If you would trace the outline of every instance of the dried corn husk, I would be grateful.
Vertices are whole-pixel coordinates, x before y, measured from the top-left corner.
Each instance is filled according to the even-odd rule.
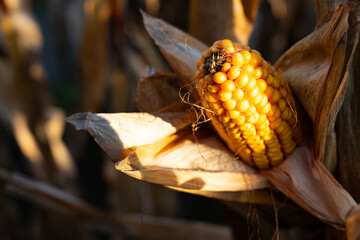
[[[182,86],[181,80],[175,75],[177,74],[160,72],[152,75],[143,79],[138,83],[137,90],[137,95],[136,100],[137,106],[140,111],[147,112],[154,112],[169,105],[180,102],[179,90]]]
[[[333,130],[337,114],[343,102],[345,84],[348,78],[350,62],[358,41],[358,20],[354,18],[357,13],[351,11],[350,7],[346,5],[339,5],[334,11],[321,18],[314,32],[296,44],[290,49],[277,61],[276,66],[280,72],[289,82],[300,101],[314,123],[314,131],[315,135],[314,140],[315,145],[314,150],[315,158],[323,163],[330,159],[335,158],[325,152],[336,153],[329,151],[327,137]],[[293,68],[294,64],[296,64],[297,68]]]
[[[255,170],[243,164],[239,161],[233,161],[233,154],[214,136],[207,136],[208,129],[198,131],[195,139],[191,130],[185,131],[171,136],[156,143],[150,145],[139,147],[124,160],[116,164],[117,169],[133,177],[143,180],[169,186],[194,190],[211,191],[237,191],[261,188],[266,187],[266,180],[258,175]]]
[[[199,98],[198,94],[191,84],[194,77],[194,73],[196,70],[196,62],[204,51],[208,48],[206,45],[182,31],[167,24],[161,20],[151,17],[142,11],[144,19],[144,25],[149,34],[154,40],[170,65],[183,82],[188,88],[195,99]]]
[[[332,131],[336,115],[341,105],[342,91],[348,75],[348,66],[357,43],[358,30],[356,18],[350,17],[355,13],[345,4],[341,4],[320,22],[314,32],[291,48],[278,62],[277,66],[293,87],[301,103],[307,111],[313,122],[314,140],[310,140],[300,147],[282,164],[276,168],[258,173],[250,171],[246,165],[232,157],[225,157],[228,150],[223,146],[221,141],[211,137],[215,144],[204,144],[207,148],[203,149],[203,142],[211,139],[200,134],[199,140],[192,143],[185,130],[174,135],[169,135],[160,140],[149,145],[132,149],[125,160],[119,161],[116,165],[118,169],[137,178],[169,186],[175,189],[206,195],[209,191],[219,193],[216,197],[222,198],[221,193],[225,191],[237,191],[264,187],[264,181],[260,181],[261,175],[265,177],[277,188],[313,215],[339,229],[344,229],[346,217],[349,212],[356,204],[352,198],[332,176],[322,164],[325,157],[323,153],[326,145],[327,134]],[[174,70],[184,83],[190,86],[190,91],[196,101],[197,95],[192,92],[191,85],[195,71],[195,60],[201,53],[205,46],[193,38],[162,21],[143,14],[146,28]],[[220,158],[213,154],[205,157],[201,155],[203,151],[218,151]],[[185,155],[179,168],[179,158],[173,155],[178,151]],[[232,183],[220,182],[233,176],[237,186]],[[80,125],[84,123],[86,119],[72,119],[73,123]],[[101,129],[96,132],[89,130],[97,139],[101,138]],[[234,170],[241,169],[242,179],[235,177]],[[198,154],[194,149],[198,149],[199,157],[188,158],[188,149],[193,155]],[[262,183],[245,187],[249,176],[252,183]],[[213,185],[214,177],[219,179],[220,185]],[[210,164],[205,168],[200,165],[204,163]],[[105,144],[107,139],[103,139],[101,146]],[[320,67],[315,67],[321,59]],[[119,137],[123,132],[115,132]],[[219,161],[226,158],[226,163]],[[230,165],[230,169],[222,168]],[[225,194],[223,199],[229,199]],[[112,147],[121,148],[121,145]],[[353,33],[350,29],[355,29]],[[316,49],[321,49],[319,53]],[[154,125],[154,129],[159,127]]]
[[[75,114],[68,118],[68,121],[74,125],[79,130],[88,130],[94,137],[97,142],[114,162],[118,161],[123,155],[125,150],[139,146],[149,144],[173,134],[187,126],[193,122],[194,118],[186,112],[162,112],[160,113],[129,113],[107,114],[101,114],[83,113]]]

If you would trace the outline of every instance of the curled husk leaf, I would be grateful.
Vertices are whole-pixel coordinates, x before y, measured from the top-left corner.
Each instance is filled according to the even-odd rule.
[[[286,78],[293,89],[296,95],[307,112],[314,124],[314,142],[315,146],[313,149],[315,159],[325,163],[326,166],[331,165],[330,160],[336,158],[336,152],[333,151],[336,147],[331,136],[333,130],[337,115],[343,102],[345,91],[343,91],[349,75],[349,65],[358,42],[359,22],[357,18],[360,14],[359,12],[355,12],[358,8],[351,7],[346,4],[341,4],[336,7],[334,11],[328,13],[320,19],[314,32],[300,41],[291,48],[279,59],[275,65],[281,74]],[[354,5],[360,5],[354,2]]]
[[[145,113],[129,113],[107,114],[80,113],[75,114],[68,118],[68,121],[74,125],[77,130],[86,130],[90,132],[98,143],[113,161],[117,161],[124,155],[124,151],[142,145],[150,144],[177,132],[192,123],[194,119],[193,117],[184,111],[179,112],[173,112]]]

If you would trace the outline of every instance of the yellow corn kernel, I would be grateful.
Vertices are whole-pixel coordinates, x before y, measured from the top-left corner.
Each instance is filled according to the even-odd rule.
[[[252,50],[251,53],[251,59],[249,63],[251,65],[255,68],[256,67],[262,62],[262,58],[260,53],[254,50]]]
[[[267,130],[265,129],[269,128],[269,121],[259,124],[258,123],[259,122],[255,122],[257,123],[257,128],[259,130]]]
[[[205,99],[206,99],[210,102],[215,102],[219,101],[219,98],[217,93],[212,93],[209,92],[205,93]]]
[[[248,64],[249,63],[251,59],[251,55],[249,51],[245,50],[243,50],[240,52],[242,55],[244,60],[244,64]]]
[[[273,92],[273,94],[271,98],[269,100],[273,103],[278,103],[276,102],[280,101],[281,97],[281,95],[279,91],[275,89]]]
[[[281,99],[278,104],[279,107],[281,111],[284,111],[287,106],[287,104],[285,100],[283,99]]]
[[[223,91],[232,92],[236,89],[236,87],[234,81],[230,80],[227,80],[220,85],[220,86]]]
[[[219,115],[217,116],[224,114],[225,113],[225,109],[221,107],[222,108],[217,109],[213,109],[213,112],[216,114],[214,115]]]
[[[259,89],[256,85],[248,94],[249,97],[253,98],[257,96],[259,92]]]
[[[218,47],[214,46],[210,48],[209,51],[210,53],[214,53],[219,51],[220,49]]]
[[[217,44],[215,45],[221,48],[224,48],[228,46],[228,45],[233,46],[234,46],[233,42],[231,40],[227,39],[222,39],[224,40],[220,40],[214,44]]]
[[[287,121],[282,121],[279,127],[276,129],[275,130],[277,134],[289,133],[289,135],[291,135],[291,131],[288,130],[292,130],[288,127],[290,126],[285,122]]]
[[[256,79],[260,79],[263,75],[263,69],[260,67],[256,67],[254,68],[253,77]]]
[[[217,92],[221,89],[219,85],[207,85],[207,88],[208,92],[212,93],[216,93]]]
[[[228,79],[232,79],[231,80],[235,79],[239,76],[241,72],[240,68],[236,66],[232,66],[227,73],[227,75]]]
[[[220,84],[226,81],[227,79],[227,75],[223,72],[216,72],[213,77],[213,79],[215,83]]]
[[[241,72],[239,76],[235,79],[235,83],[237,88],[242,88],[247,85],[247,84],[249,80],[249,75],[247,73],[243,72]]]
[[[268,120],[267,116],[264,114],[260,114],[259,117],[258,124],[262,124],[263,123],[267,121],[265,120]]]
[[[269,100],[270,101],[271,101],[271,97],[272,99],[274,93],[274,89],[270,86],[268,86],[264,92],[268,98]]]
[[[287,121],[289,121],[291,119],[292,113],[291,109],[288,107],[287,106],[283,112],[282,110],[281,117],[282,118]]]
[[[232,98],[232,93],[227,91],[221,90],[218,93],[218,99],[224,102],[227,101],[231,100]]]
[[[255,113],[248,118],[248,122],[252,124],[256,124],[259,119],[259,115],[257,112]]]
[[[240,130],[244,132],[244,134],[249,135],[247,136],[254,135],[256,134],[256,129],[254,125],[249,123],[244,123],[244,124],[240,126]]]
[[[265,104],[265,106],[259,109],[261,113],[267,114],[270,110],[272,105],[271,105],[269,102]]]
[[[210,105],[211,109],[216,110],[222,107],[222,105],[220,101],[218,102],[209,102],[209,107]]]
[[[262,100],[262,96],[259,92],[255,97],[253,97],[250,99],[250,103],[254,105],[258,105],[261,101]]]
[[[202,60],[205,60],[205,58],[209,57],[211,53],[209,52],[211,51],[207,50],[203,52],[202,55]],[[199,70],[199,67],[198,68]]]
[[[248,109],[250,105],[248,100],[244,99],[239,101],[238,101],[237,105],[238,109],[242,112],[244,112]]]
[[[228,131],[230,134],[235,134],[240,132],[238,128],[229,128]]]
[[[232,136],[234,139],[240,139],[241,137],[241,133],[239,132],[235,133],[233,133]]]
[[[266,90],[267,86],[267,84],[265,80],[263,79],[258,79],[256,80],[256,84],[258,87],[260,92],[264,92]]]
[[[274,81],[274,80],[273,76],[269,74],[267,80],[267,84],[272,86]]]
[[[237,101],[235,100],[231,100],[233,99],[223,102],[223,107],[228,110],[234,110],[236,107]]]
[[[272,85],[274,88],[279,88],[280,86],[280,82],[278,78],[274,78],[274,81]]]
[[[262,79],[267,79],[269,75],[269,70],[267,69],[263,66],[262,69],[263,70]]]
[[[232,99],[236,100],[240,100],[243,99],[244,95],[244,93],[242,89],[238,88],[236,89],[232,92]]]
[[[237,52],[233,54],[231,59],[232,65],[239,67],[241,67],[243,65],[244,61],[243,55],[241,53]]]
[[[296,142],[292,140],[289,141],[283,145],[283,149],[287,155],[291,153],[292,153],[296,146]]]
[[[220,121],[224,123],[226,123],[230,122],[231,118],[229,116],[225,115],[220,115],[219,118]]]
[[[225,62],[221,69],[222,72],[226,72],[230,69],[232,65],[230,63],[226,62],[226,64]]]
[[[272,122],[270,122],[270,125],[271,129],[275,129],[274,130],[278,128],[280,125],[282,121],[281,117],[280,119],[279,117],[278,119]]]
[[[283,88],[281,88],[280,91],[282,98],[287,99],[288,93],[287,89]]]
[[[251,104],[246,112],[247,117],[248,116],[252,116],[253,114],[257,112],[257,110],[255,106],[252,105]]]
[[[234,123],[238,124],[236,125],[241,125],[245,123],[246,119],[245,116],[241,115],[237,118],[232,120],[234,121]]]
[[[259,153],[253,153],[252,158],[253,156],[254,163],[256,166],[257,167],[261,169],[268,168],[270,167],[269,163],[269,159],[268,158],[265,154]]]
[[[246,73],[250,75],[252,75],[254,72],[254,67],[250,64],[244,64],[241,69]]]
[[[245,87],[244,88],[245,91],[250,91],[254,89],[256,85],[256,80],[252,77],[250,75],[249,80]]]
[[[232,121],[230,121],[224,125],[228,128],[233,128],[237,125]]]
[[[268,100],[267,96],[265,95],[267,94],[262,93],[261,96],[262,94],[262,99],[258,105],[259,107],[263,107],[267,104]]]
[[[235,119],[239,117],[240,117],[241,114],[239,110],[233,109],[235,110],[230,110],[229,113],[230,118]]]

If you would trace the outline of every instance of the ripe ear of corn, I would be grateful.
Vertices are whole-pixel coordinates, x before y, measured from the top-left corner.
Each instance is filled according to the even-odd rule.
[[[203,53],[197,64],[197,71],[195,75],[197,83],[197,89],[201,98],[202,106],[208,110],[204,112],[207,117],[212,119],[213,124],[217,131],[232,151],[247,163],[260,169],[275,167],[284,161],[286,157],[293,152],[295,148],[303,139],[303,132],[296,118],[296,114],[290,89],[286,82],[267,61],[263,59],[260,53],[238,43],[226,39],[215,42],[210,48]]]

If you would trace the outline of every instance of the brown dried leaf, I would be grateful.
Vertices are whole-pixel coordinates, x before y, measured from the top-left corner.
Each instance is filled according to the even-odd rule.
[[[143,12],[142,11],[145,28],[158,46],[172,68],[181,79],[185,85],[191,84],[194,79],[194,75],[196,71],[196,62],[201,56],[202,52],[208,48],[206,45],[184,32],[172,26],[161,20],[154,18]],[[198,95],[196,90],[190,87],[192,96],[197,99]]]
[[[293,89],[296,95],[311,118],[315,122],[317,106],[319,99],[320,90],[325,82],[333,60],[333,55],[337,45],[340,43],[342,38],[348,27],[348,23],[347,19],[348,13],[343,11],[337,13],[330,21],[317,26],[316,30],[308,36],[300,41],[287,51],[277,62],[275,66],[278,68],[283,77],[285,77]]]
[[[136,100],[137,106],[140,111],[147,112],[154,112],[160,109],[172,104],[181,102],[179,95],[179,91],[182,85],[181,81],[175,74],[171,73],[166,73],[160,72],[152,75],[143,79],[138,83],[137,88],[137,95]]]
[[[332,176],[319,161],[312,161],[311,153],[307,146],[302,146],[297,148],[294,152],[284,163],[273,169],[266,171],[261,171],[261,174],[264,176],[282,192],[310,213],[322,220],[330,224],[339,229],[343,229],[347,213],[357,204],[352,198]]]
[[[196,190],[209,191],[237,191],[255,189],[267,187],[266,179],[262,177],[253,169],[241,161],[236,160],[233,153],[228,150],[219,139],[214,136],[209,136],[206,129],[202,129],[194,138],[192,131],[190,130],[173,135],[156,143],[147,146],[139,147],[124,160],[117,163],[115,168],[133,177],[155,183],[173,187]]]
[[[192,118],[191,114],[183,111],[184,112],[176,112],[146,113],[129,113],[107,114],[79,113],[71,116],[66,120],[74,125],[77,130],[87,130],[95,139],[95,140],[103,149],[113,161],[117,161],[123,156],[124,150],[142,145],[150,144],[177,132],[192,123],[194,119]]]
[[[284,77],[288,80],[298,98],[314,123],[315,141],[314,151],[315,159],[324,162],[328,162],[328,159],[333,159],[337,156],[333,156],[328,152],[335,154],[329,147],[334,139],[330,136],[333,130],[337,114],[343,102],[343,94],[344,87],[348,78],[349,65],[358,42],[358,21],[351,15],[355,14],[347,4],[339,4],[334,11],[329,13],[320,20],[315,31],[311,34],[296,44],[281,57],[276,64],[276,66]],[[327,163],[328,166],[333,163]]]

